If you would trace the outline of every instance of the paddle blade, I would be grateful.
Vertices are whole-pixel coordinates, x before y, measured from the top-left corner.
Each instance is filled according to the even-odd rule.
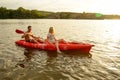
[[[20,34],[24,34],[24,32],[20,30],[16,29],[16,33]]]

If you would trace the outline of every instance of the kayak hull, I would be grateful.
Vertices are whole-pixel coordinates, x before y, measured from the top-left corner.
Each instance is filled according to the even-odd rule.
[[[89,53],[91,48],[92,48],[93,45],[89,44],[82,43],[70,42],[65,43],[61,42],[60,44],[59,42],[59,49],[62,51],[79,51],[87,53]],[[39,50],[52,51],[56,51],[57,50],[55,44],[41,43],[33,43],[27,42],[24,40],[19,40],[15,42],[16,44],[16,45],[26,48],[35,49]]]

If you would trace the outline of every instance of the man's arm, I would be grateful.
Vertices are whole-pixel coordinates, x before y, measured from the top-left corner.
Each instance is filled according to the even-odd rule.
[[[21,37],[21,38],[25,38],[25,34],[24,33]]]

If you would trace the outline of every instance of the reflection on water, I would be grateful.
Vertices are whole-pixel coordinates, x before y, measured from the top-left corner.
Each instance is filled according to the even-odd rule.
[[[76,52],[76,53],[71,52],[67,51],[69,52],[66,51],[62,53],[58,53],[54,51],[36,51],[28,49],[23,50],[24,58],[23,60],[19,61],[17,65],[21,66],[20,67],[25,69],[25,73],[20,73],[21,77],[20,80],[22,80],[24,77],[25,74],[27,77],[27,79],[33,79],[31,80],[43,78],[41,79],[44,80],[47,78],[47,79],[51,79],[55,80],[59,78],[60,79],[72,79],[70,78],[74,79],[75,77],[75,79],[79,79],[79,76],[78,78],[73,75],[70,74],[75,74],[81,72],[81,70],[84,71],[85,67],[82,67],[83,65],[87,67],[89,66],[91,62],[91,58],[90,57],[89,59],[87,54],[82,54],[77,51]],[[36,73],[31,75],[37,76],[35,77],[34,78],[27,74],[26,73],[27,70],[28,74],[30,69],[33,73]],[[47,57],[45,58],[41,58],[46,55]],[[78,67],[81,66],[81,68]],[[39,76],[36,75],[40,74],[39,75]],[[71,76],[73,76],[73,78],[72,78]]]
[[[30,61],[33,55],[33,52],[32,54],[33,50],[29,49],[26,49],[24,52],[25,57],[26,55],[25,59],[28,63],[29,59]]]
[[[57,53],[57,51],[46,51],[47,57],[46,61],[47,59],[46,63],[54,63],[52,61],[58,57],[58,55],[61,55],[65,57],[66,56],[73,57],[77,57],[81,58],[86,57],[91,58],[92,56],[92,54],[88,53],[82,53],[78,50],[79,51],[62,51],[62,53]],[[20,63],[16,64],[23,68],[25,68],[25,64],[30,61],[31,61],[32,57],[33,58],[35,54],[34,51],[36,51],[31,49],[25,48],[24,53],[24,57],[26,57],[22,60],[18,62]]]
[[[16,64],[23,68],[25,67],[25,63],[31,60],[32,57],[34,56],[33,51],[34,50],[28,49],[26,48],[24,51],[25,59],[22,60],[22,62],[21,60],[19,64]]]

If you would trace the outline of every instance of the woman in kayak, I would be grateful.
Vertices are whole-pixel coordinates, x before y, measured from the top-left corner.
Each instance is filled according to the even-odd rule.
[[[47,40],[46,41],[51,44],[55,43],[57,50],[58,53],[62,53],[61,52],[59,48],[58,43],[60,41],[64,41],[62,40],[57,40],[54,35],[54,31],[53,27],[50,27],[49,30],[47,37]]]
[[[26,42],[30,42],[39,43],[44,41],[40,40],[40,38],[33,35],[31,31],[31,26],[28,26],[28,30],[23,34],[25,35],[22,35],[22,38],[26,38],[25,39]]]

